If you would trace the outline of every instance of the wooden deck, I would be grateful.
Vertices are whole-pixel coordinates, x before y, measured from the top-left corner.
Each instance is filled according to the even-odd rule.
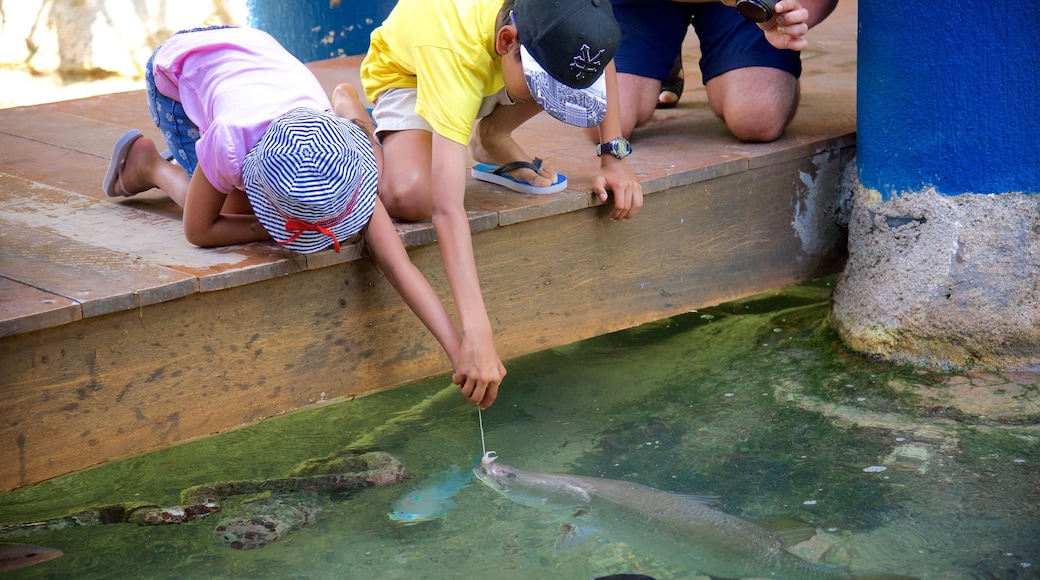
[[[244,425],[278,414],[389,388],[448,371],[448,363],[434,340],[356,247],[302,257],[267,243],[204,251],[185,242],[177,206],[156,191],[114,203],[99,189],[113,142],[130,127],[161,141],[150,121],[141,91],[0,111],[0,492],[94,465]],[[739,144],[712,115],[696,71],[697,49],[692,42],[686,48],[687,88],[679,108],[659,112],[653,126],[637,132],[629,167],[642,179],[647,203],[635,220],[613,224],[590,191],[597,160],[583,134],[542,115],[520,130],[518,139],[569,177],[570,190],[550,196],[525,196],[470,180],[467,193],[475,253],[500,354],[505,359],[839,271],[844,259],[844,233],[833,221],[840,174],[855,154],[855,1],[842,0],[836,13],[812,33],[812,49],[804,54],[802,108],[784,137],[773,144]],[[448,292],[431,224],[401,224],[400,231],[414,261],[445,298]],[[311,68],[329,90],[341,81],[357,82],[358,57],[316,62]]]

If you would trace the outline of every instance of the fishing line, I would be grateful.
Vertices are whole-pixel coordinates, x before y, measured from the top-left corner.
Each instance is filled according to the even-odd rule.
[[[479,423],[481,440],[482,452],[482,456],[487,457],[487,452],[485,442],[484,430],[482,420],[482,415],[481,410],[478,406],[478,419]]]

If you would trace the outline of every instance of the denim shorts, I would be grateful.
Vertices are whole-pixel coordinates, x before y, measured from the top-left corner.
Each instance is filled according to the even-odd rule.
[[[186,114],[181,103],[159,92],[155,84],[153,66],[155,56],[162,47],[161,44],[148,60],[145,71],[145,80],[149,111],[156,126],[161,130],[167,147],[175,160],[191,177],[198,163],[195,146],[200,136],[199,128]],[[212,26],[180,31],[174,34],[181,34],[230,27],[228,26]]]
[[[701,59],[699,64],[704,82],[731,70],[754,66],[770,67],[786,71],[798,78],[801,73],[800,52],[778,49],[769,44],[760,28],[740,15],[737,10],[718,2],[704,3],[682,3],[669,0],[611,0],[614,14],[622,29],[622,41],[615,57],[616,71],[665,81],[681,48],[691,23],[700,41]]]

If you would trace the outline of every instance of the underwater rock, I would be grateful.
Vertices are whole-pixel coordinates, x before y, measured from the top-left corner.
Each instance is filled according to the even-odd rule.
[[[220,510],[222,500],[235,495],[251,495],[268,493],[275,497],[290,497],[301,492],[318,493],[335,493],[398,483],[404,478],[404,467],[398,459],[386,452],[350,453],[337,454],[337,461],[323,464],[328,468],[353,468],[347,472],[324,472],[316,465],[309,471],[315,475],[272,479],[223,482],[192,487],[181,491],[182,505],[165,507],[137,502],[95,507],[73,513],[66,516],[40,521],[0,525],[0,541],[74,527],[130,523],[145,526],[175,524],[196,520]],[[266,536],[280,538],[293,529],[305,525],[295,523],[302,517],[305,523],[317,513],[307,515],[312,509],[309,502],[300,503],[301,514],[284,509],[299,500],[289,498],[283,503],[269,505],[275,512],[265,512],[262,508],[250,509],[249,518],[257,519],[253,532],[258,543]],[[264,513],[276,513],[274,520],[263,519]]]
[[[62,517],[39,521],[4,525],[0,525],[0,541],[13,539],[29,535],[42,534],[74,527],[130,523],[145,526],[181,523],[199,519],[220,510],[219,504],[211,500],[202,500],[195,505],[162,507],[151,504],[143,505],[137,502],[96,507],[70,514]]]
[[[342,459],[348,463],[340,462],[334,463],[330,468],[352,467],[351,471],[341,472],[324,472],[320,469],[312,467],[307,472],[316,475],[259,480],[248,480],[216,483],[188,488],[182,492],[182,503],[186,506],[221,500],[234,495],[249,495],[267,492],[276,493],[292,493],[301,491],[330,492],[360,489],[375,486],[389,485],[400,482],[404,476],[404,466],[392,455],[382,452],[371,452],[360,454],[349,454]]]
[[[240,550],[257,549],[284,538],[295,530],[312,524],[325,506],[317,492],[331,493],[399,483],[404,478],[404,467],[394,456],[381,452],[358,453],[342,452],[320,460],[313,460],[294,470],[294,474],[307,473],[309,475],[276,479],[227,482],[191,488],[181,493],[185,503],[222,499],[234,495],[269,493],[267,497],[247,502],[219,522],[214,534],[216,539],[231,548]],[[328,473],[325,469],[351,469],[342,473]]]
[[[276,495],[242,504],[235,514],[221,520],[215,531],[215,538],[230,548],[240,550],[257,549],[284,538],[292,531],[312,524],[323,509],[323,503],[314,492],[300,492],[296,493]]]

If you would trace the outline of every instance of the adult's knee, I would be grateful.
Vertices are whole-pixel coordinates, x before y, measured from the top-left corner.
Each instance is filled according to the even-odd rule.
[[[731,133],[741,141],[752,143],[761,143],[774,141],[782,135],[793,114],[794,105],[790,103],[767,100],[750,100],[739,102],[731,100],[722,107],[714,108],[716,113],[726,124]]]
[[[799,92],[797,79],[782,70],[763,67],[747,67],[733,70],[707,81],[707,89],[710,106],[715,114],[724,120],[730,131],[739,139],[746,142],[770,142],[780,137],[797,109]]]
[[[786,127],[789,114],[777,114],[767,115],[758,112],[758,114],[738,115],[727,115],[725,119],[728,128],[740,141],[751,143],[763,143],[775,141],[782,135]]]

